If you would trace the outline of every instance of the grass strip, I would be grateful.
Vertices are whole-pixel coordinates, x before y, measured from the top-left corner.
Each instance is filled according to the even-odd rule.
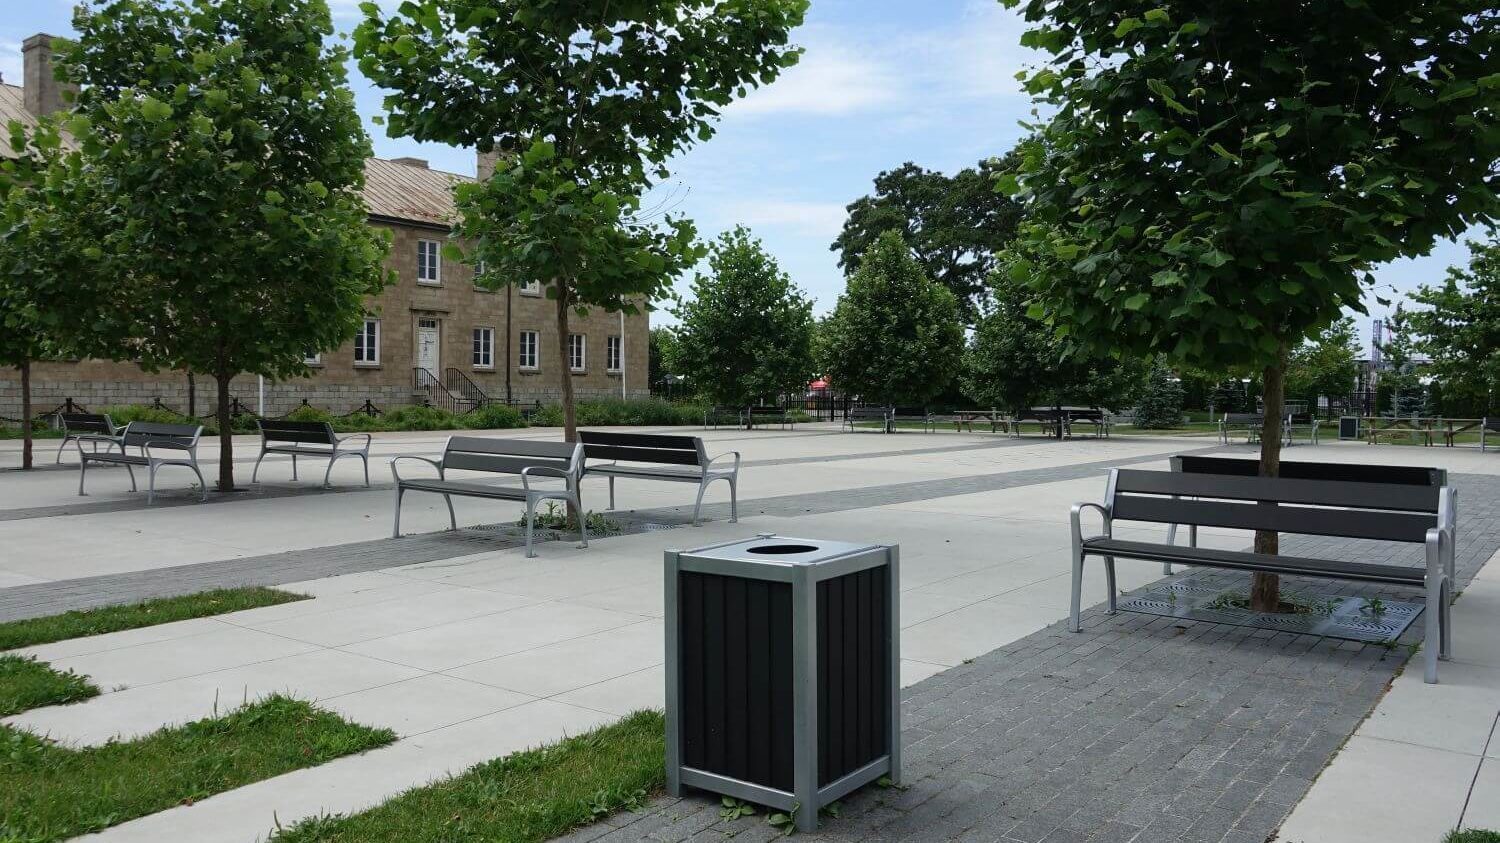
[[[1500,831],[1473,829],[1451,831],[1445,838],[1443,843],[1500,843]]]
[[[270,838],[277,843],[455,843],[459,841],[485,841],[489,843],[521,843],[547,840],[624,808],[635,808],[664,785],[664,717],[660,711],[639,711],[613,724],[536,749],[520,752],[475,766],[459,776],[409,791],[362,813],[312,818],[278,831]]]
[[[4,623],[0,623],[0,651],[55,642],[62,640],[102,634],[292,602],[311,598],[304,595],[264,587],[244,587],[213,590],[175,597],[155,599],[127,605],[108,606]]]
[[[100,690],[85,678],[71,671],[59,671],[34,659],[17,655],[0,655],[0,717],[10,716],[35,708],[74,702],[96,696]]]
[[[353,724],[304,702],[274,695],[224,716],[164,729],[139,739],[80,749],[68,748],[24,731],[0,726],[0,840],[22,843],[47,843],[91,832],[275,776],[390,743],[395,733]]]

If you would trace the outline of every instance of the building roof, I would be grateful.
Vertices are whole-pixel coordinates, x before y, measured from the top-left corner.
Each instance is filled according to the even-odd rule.
[[[370,215],[375,217],[445,226],[450,226],[456,221],[457,213],[452,190],[455,185],[474,180],[469,177],[379,158],[368,158],[365,165],[366,184],[363,195]]]
[[[457,217],[452,188],[457,184],[474,180],[469,177],[379,158],[368,158],[365,165],[366,183],[363,194],[369,213],[372,217],[440,226],[451,226]],[[0,82],[0,157],[14,157],[4,127],[14,120],[29,128],[35,126],[37,121],[24,105],[24,88]]]

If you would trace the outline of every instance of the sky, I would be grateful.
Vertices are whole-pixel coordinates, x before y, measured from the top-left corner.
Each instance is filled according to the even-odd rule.
[[[806,22],[793,36],[806,51],[803,60],[777,81],[727,108],[715,136],[671,162],[672,177],[646,202],[692,218],[705,240],[739,224],[747,225],[823,313],[833,308],[845,279],[829,246],[842,227],[846,206],[872,190],[875,175],[908,162],[950,173],[1006,151],[1024,134],[1018,122],[1031,117],[1031,104],[1013,76],[1038,57],[1017,44],[1024,27],[1019,15],[990,0],[814,0]],[[20,81],[22,39],[39,31],[68,36],[73,0],[0,0],[0,75],[13,84]],[[351,66],[351,83],[379,157],[422,156],[438,169],[474,174],[473,152],[385,136],[385,128],[367,121],[382,112],[382,95]],[[1459,243],[1444,243],[1428,256],[1377,268],[1378,293],[1385,297],[1442,279],[1445,267],[1466,262],[1467,250]],[[358,20],[358,0],[330,0],[337,30],[348,32]],[[1373,317],[1390,312],[1370,295],[1366,303]],[[1361,333],[1368,345],[1370,317],[1360,317]],[[669,324],[672,318],[661,312],[652,321]],[[686,294],[689,280],[681,279],[676,288]],[[400,0],[378,0],[389,9]]]

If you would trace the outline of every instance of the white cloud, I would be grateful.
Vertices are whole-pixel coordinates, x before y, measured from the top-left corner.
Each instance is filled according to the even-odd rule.
[[[773,84],[755,91],[729,108],[726,114],[734,116],[757,116],[775,114],[800,114],[830,116],[841,116],[891,105],[902,99],[899,77],[886,64],[846,45],[815,40],[797,65],[784,72]]]
[[[844,205],[839,203],[768,199],[737,202],[722,206],[722,216],[755,229],[760,227],[786,229],[789,233],[799,236],[830,240],[836,237],[841,230],[847,214]]]
[[[23,62],[20,42],[7,39],[0,39],[0,78],[8,85],[21,85],[23,80]]]

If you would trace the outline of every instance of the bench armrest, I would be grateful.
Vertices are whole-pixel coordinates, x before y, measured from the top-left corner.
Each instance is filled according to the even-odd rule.
[[[734,459],[733,473],[737,474],[740,467],[741,459],[741,453],[738,451],[730,451],[716,456],[708,460],[703,466],[704,470],[706,471],[712,468],[713,464],[719,460],[732,456]]]
[[[424,462],[434,467],[438,473],[439,479],[445,479],[444,473],[444,469],[442,460],[435,460],[427,458],[410,455],[400,455],[391,460],[390,467],[394,478],[398,484],[402,481],[396,464],[402,460],[410,460]]]
[[[1082,534],[1081,519],[1083,511],[1087,509],[1097,510],[1103,518],[1102,533],[1092,538],[1112,536],[1112,511],[1107,505],[1089,502],[1082,502],[1073,504],[1070,511],[1070,523],[1075,542],[1081,542],[1085,539]]]
[[[346,435],[334,437],[333,446],[337,451],[344,443],[357,438],[364,438],[364,444],[362,448],[357,450],[368,450],[372,442],[372,436],[368,433],[354,433]]]
[[[196,460],[196,442],[190,443],[183,443],[170,440],[161,439],[159,440],[148,440],[141,445],[143,455],[149,460],[162,459],[152,455],[152,448],[188,452],[191,459]]]
[[[529,466],[522,469],[520,473],[523,489],[530,490],[529,479],[538,475],[562,479],[566,480],[571,488],[574,478],[574,473],[570,471],[546,466]]]

